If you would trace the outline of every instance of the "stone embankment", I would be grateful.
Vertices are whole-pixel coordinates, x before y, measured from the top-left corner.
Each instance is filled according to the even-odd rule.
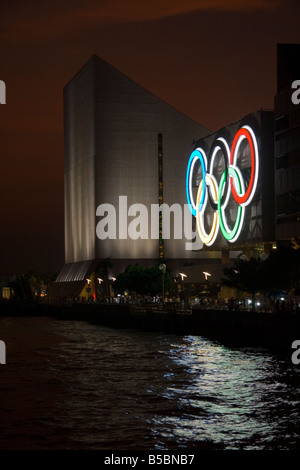
[[[8,316],[48,316],[63,320],[86,321],[91,323],[114,328],[137,329],[145,331],[155,331],[169,334],[202,336],[232,347],[261,347],[290,352],[293,341],[300,340],[300,314],[287,312],[268,313],[251,311],[237,311],[194,308],[190,310],[180,309],[157,309],[150,306],[146,307],[129,305],[111,304],[85,304],[75,303],[71,305],[63,304],[59,305],[43,303],[18,304],[14,303],[8,303],[0,305],[0,315]]]

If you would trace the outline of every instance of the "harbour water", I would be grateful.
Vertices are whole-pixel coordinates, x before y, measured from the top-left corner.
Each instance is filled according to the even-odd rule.
[[[38,317],[0,317],[0,338],[6,344],[6,364],[0,365],[0,450],[23,449],[134,450],[175,450],[179,451],[224,450],[294,450],[300,448],[300,365],[293,364],[290,357],[282,357],[268,350],[259,348],[230,348],[200,336],[183,336],[133,330],[108,328],[82,321],[72,321]]]

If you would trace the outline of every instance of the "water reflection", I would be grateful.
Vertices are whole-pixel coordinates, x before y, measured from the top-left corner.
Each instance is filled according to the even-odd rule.
[[[98,449],[127,450],[210,449],[299,449],[300,435],[299,392],[300,378],[299,369],[287,360],[280,359],[266,351],[229,349],[200,337],[184,337],[134,331],[109,329],[82,322],[67,322],[48,319],[11,319],[9,323],[0,318],[0,329],[8,347],[7,365],[1,369],[0,406],[1,448]]]
[[[168,389],[167,393],[176,396],[185,419],[180,421],[180,429],[175,428],[179,439],[184,440],[184,436],[189,435],[194,440],[207,439],[222,447],[229,449],[239,449],[296,448],[299,444],[299,424],[300,420],[299,403],[299,371],[289,363],[265,351],[254,350],[228,349],[198,337],[189,337],[184,339],[184,344],[175,346],[170,352],[173,360],[184,367],[190,378],[188,387],[173,387]]]

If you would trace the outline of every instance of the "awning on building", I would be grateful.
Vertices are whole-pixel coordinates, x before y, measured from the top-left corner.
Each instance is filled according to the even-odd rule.
[[[73,299],[79,296],[86,283],[86,279],[89,278],[96,268],[100,260],[86,260],[82,261],[73,263],[65,264],[62,268],[56,280],[52,285],[50,289],[49,295],[51,298],[62,299]]]

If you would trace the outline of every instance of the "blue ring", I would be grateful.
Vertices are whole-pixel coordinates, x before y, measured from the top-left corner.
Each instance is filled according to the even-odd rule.
[[[204,202],[206,191],[206,171],[204,159],[202,154],[200,150],[196,148],[191,154],[189,160],[187,169],[186,182],[186,191],[189,208],[193,216],[196,216],[196,210],[193,208],[190,196],[189,185],[190,177],[190,173],[191,167],[193,163],[196,158],[199,158],[201,164],[203,179],[203,188],[201,200],[199,206],[199,211],[202,207]]]

